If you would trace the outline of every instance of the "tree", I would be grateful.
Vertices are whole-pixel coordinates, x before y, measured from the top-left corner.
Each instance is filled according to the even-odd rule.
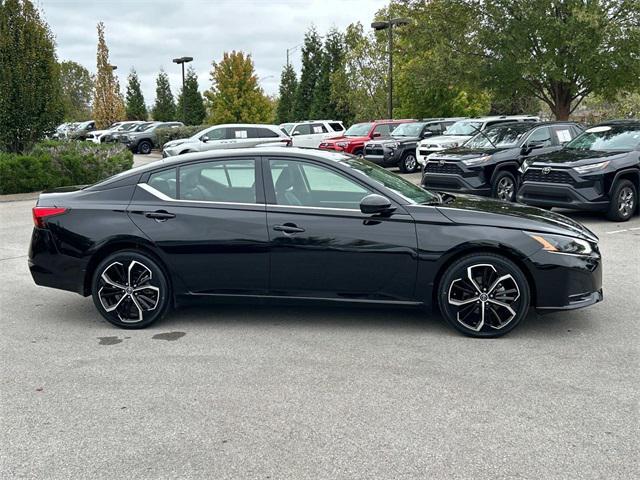
[[[332,28],[326,36],[325,42],[320,57],[320,69],[314,91],[313,100],[310,111],[310,118],[317,118],[333,119],[342,118],[340,115],[349,115],[349,112],[345,112],[338,108],[338,102],[332,96],[332,91],[331,84],[336,72],[345,68],[344,62],[345,52],[345,48],[343,35],[338,31]]]
[[[104,30],[104,24],[100,21],[97,26],[98,37],[97,54],[97,70],[94,93],[93,114],[97,128],[107,128],[113,123],[124,119],[125,115],[124,103],[120,93],[119,84],[109,60],[109,51],[105,41]]]
[[[59,68],[56,57],[53,37],[47,24],[41,18],[37,10],[30,0],[5,0],[0,2],[0,149],[16,152],[24,151],[61,121],[64,115],[60,85]]]
[[[292,122],[297,120],[294,112],[297,83],[296,73],[291,64],[287,64],[282,71],[279,90],[279,97],[276,115],[276,122],[280,124],[287,122]]]
[[[184,91],[181,92],[178,98],[177,110],[177,114],[186,125],[201,125],[206,115],[206,110],[204,104],[204,100],[199,90],[197,74],[193,68],[189,67],[186,73]]]
[[[148,116],[147,110],[141,88],[140,82],[136,70],[132,68],[129,74],[126,96],[126,116],[127,120],[146,120]]]
[[[86,68],[76,62],[70,61],[64,61],[59,64],[60,68],[60,80],[62,91],[62,98],[64,109],[64,120],[68,122],[82,121],[89,119],[92,113],[91,104],[93,93],[94,84],[92,76]]]
[[[213,62],[211,74],[212,88],[204,94],[209,104],[209,111],[208,122],[213,123],[264,123],[273,121],[273,107],[272,103],[259,86],[257,77],[254,70],[254,65],[250,55],[246,55],[242,52],[231,51],[231,53],[225,52],[220,63]]]
[[[522,90],[528,92],[547,104],[557,119],[565,121],[590,92],[614,96],[617,92],[637,86],[640,76],[640,6],[637,0],[562,0],[533,0],[525,2],[514,2],[510,0],[487,0],[479,6],[483,20],[476,23],[483,26],[479,32],[480,50],[460,49],[470,55],[483,55],[486,61],[488,81],[503,91]]]
[[[322,60],[322,41],[316,29],[313,27],[307,31],[302,48],[302,66],[299,84],[298,85],[294,110],[296,120],[310,119],[311,107],[314,98],[314,94],[320,71],[320,67]]]
[[[173,95],[171,91],[168,75],[161,69],[156,80],[156,98],[152,113],[154,121],[170,121],[175,119],[175,104]]]

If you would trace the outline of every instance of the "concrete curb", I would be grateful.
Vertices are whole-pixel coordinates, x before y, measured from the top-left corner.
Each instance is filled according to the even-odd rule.
[[[0,203],[11,202],[17,202],[21,201],[36,200],[41,192],[32,192],[28,193],[24,193],[5,195],[0,195]]]

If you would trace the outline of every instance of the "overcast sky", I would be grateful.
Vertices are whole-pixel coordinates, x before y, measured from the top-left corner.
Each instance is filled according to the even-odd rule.
[[[209,75],[212,60],[220,61],[224,51],[241,50],[251,54],[262,86],[267,94],[277,93],[281,71],[286,61],[286,50],[302,43],[305,31],[313,24],[322,35],[334,26],[342,30],[350,23],[359,21],[367,25],[377,10],[387,4],[386,0],[130,0],[35,0],[56,37],[58,60],[74,60],[95,73],[97,40],[96,23],[104,21],[111,63],[117,66],[122,91],[125,92],[127,74],[133,66],[139,74],[146,103],[152,104],[155,97],[155,79],[161,67],[169,74],[172,88],[176,95],[181,85],[180,67],[170,61],[173,57],[194,56],[193,66],[198,73],[200,89],[205,91],[210,85]],[[300,48],[291,54],[292,63],[299,74],[300,65]]]

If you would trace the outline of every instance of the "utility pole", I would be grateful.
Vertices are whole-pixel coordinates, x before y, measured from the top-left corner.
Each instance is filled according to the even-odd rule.
[[[183,99],[182,97],[183,107],[183,119],[182,117],[183,122],[186,122],[186,112],[185,89],[185,63],[191,62],[193,59],[193,57],[182,57],[173,59],[173,63],[180,64],[182,68],[182,93]]]
[[[406,25],[410,23],[410,20],[405,18],[390,18],[385,21],[372,22],[371,27],[377,31],[388,29],[388,107],[388,118],[393,119],[393,26]]]

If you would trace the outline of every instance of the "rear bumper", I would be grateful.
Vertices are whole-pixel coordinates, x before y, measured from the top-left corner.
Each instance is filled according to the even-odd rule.
[[[525,181],[518,191],[517,198],[518,202],[534,206],[545,207],[557,207],[593,211],[606,211],[609,204],[609,199],[602,195],[596,186],[588,186],[584,188],[576,188],[569,184],[534,182]]]

